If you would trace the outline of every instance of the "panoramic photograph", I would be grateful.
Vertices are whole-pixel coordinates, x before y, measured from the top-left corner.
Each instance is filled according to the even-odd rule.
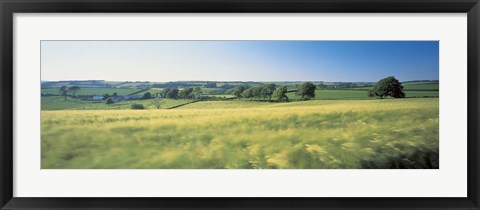
[[[41,169],[439,169],[439,41],[307,41],[301,40],[221,41],[41,41]]]

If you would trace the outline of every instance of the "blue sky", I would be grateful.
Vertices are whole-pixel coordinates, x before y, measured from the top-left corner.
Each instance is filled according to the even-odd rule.
[[[167,81],[190,80],[233,81],[315,81],[374,82],[388,76],[394,76],[401,81],[414,80],[439,80],[439,43],[435,41],[41,41],[41,79],[50,81],[61,80],[97,80],[120,81]]]

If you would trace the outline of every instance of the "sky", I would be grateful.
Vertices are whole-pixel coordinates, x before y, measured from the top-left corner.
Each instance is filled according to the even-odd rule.
[[[312,81],[348,82],[375,82],[387,76],[394,76],[401,81],[420,80],[439,80],[439,41],[41,41],[41,81],[73,80],[141,81],[155,81],[159,82],[176,81]]]

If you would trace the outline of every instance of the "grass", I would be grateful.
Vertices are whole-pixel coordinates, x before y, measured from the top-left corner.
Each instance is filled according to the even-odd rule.
[[[315,93],[316,94],[315,99],[327,100],[352,99],[373,99],[370,97],[368,97],[368,91],[360,89],[323,89],[319,90],[316,90]],[[408,98],[415,97],[413,98],[422,97],[439,97],[439,91],[426,91],[428,90],[420,91],[417,90],[413,91],[405,90],[406,97]],[[290,100],[300,100],[300,96],[296,95],[295,92],[286,93]]]
[[[121,83],[114,85],[118,88],[135,88],[142,89],[137,86],[147,86],[153,84],[149,82],[121,82]]]
[[[152,106],[152,102],[157,99],[142,100],[122,101],[114,103],[109,105],[105,104],[105,101],[101,101],[97,102],[93,101],[85,101],[68,97],[66,102],[63,96],[49,96],[47,97],[42,97],[41,102],[41,110],[115,110],[130,109],[131,105],[135,103],[144,105],[148,109],[156,109],[156,107]],[[161,108],[168,108],[182,104],[190,103],[193,100],[185,99],[174,100],[172,99],[161,99],[162,103]]]
[[[231,94],[204,94],[206,96],[213,97],[224,98],[228,98],[226,99],[231,98],[236,98],[236,96]]]
[[[131,88],[81,88],[80,90],[76,92],[76,95],[102,95],[107,94],[111,95],[116,92],[119,95],[127,95],[135,92],[141,89]],[[46,89],[41,89],[41,93],[44,94],[52,94],[59,95],[59,88],[44,88]]]
[[[407,98],[414,98],[431,97],[439,97],[439,92],[437,91],[425,91],[409,90],[411,91],[407,90],[403,92],[405,93]]]
[[[438,168],[438,122],[438,98],[353,100],[308,101],[284,103],[266,103],[242,101],[211,101],[194,103],[172,110],[83,110],[42,111],[42,150],[41,165],[43,169],[87,169],[91,168],[114,169],[179,169],[183,168],[252,169],[282,168],[286,169],[375,168]]]
[[[190,104],[177,108],[180,109],[228,109],[249,108],[256,108],[265,107],[277,104],[279,103],[271,102],[260,102],[244,100],[229,100],[227,101],[203,101]]]
[[[439,89],[439,83],[437,82],[408,82],[406,83],[402,83],[403,86],[405,91],[410,91],[414,90],[421,91],[438,91]],[[371,87],[356,87],[354,88],[349,88],[347,89],[354,90],[369,90],[373,88]]]
[[[158,93],[162,93],[163,89],[164,88],[151,88],[146,91],[144,92],[149,92],[153,95],[156,95]],[[140,94],[142,95],[145,93],[143,92]]]
[[[404,89],[407,90],[439,90],[439,83],[437,82],[415,82],[413,83],[403,83]]]

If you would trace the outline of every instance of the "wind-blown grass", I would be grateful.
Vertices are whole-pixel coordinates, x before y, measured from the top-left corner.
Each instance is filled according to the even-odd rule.
[[[41,164],[43,169],[61,168],[78,169],[82,168],[123,169],[177,169],[212,168],[253,169],[276,168],[294,169],[367,168],[438,168],[439,129],[438,106],[438,99],[383,99],[385,100],[314,101],[283,103],[253,103],[244,102],[245,107],[229,108],[230,101],[212,102],[199,102],[184,106],[180,109],[166,110],[80,110],[42,111],[42,155]],[[204,109],[198,109],[202,104],[211,106]]]

